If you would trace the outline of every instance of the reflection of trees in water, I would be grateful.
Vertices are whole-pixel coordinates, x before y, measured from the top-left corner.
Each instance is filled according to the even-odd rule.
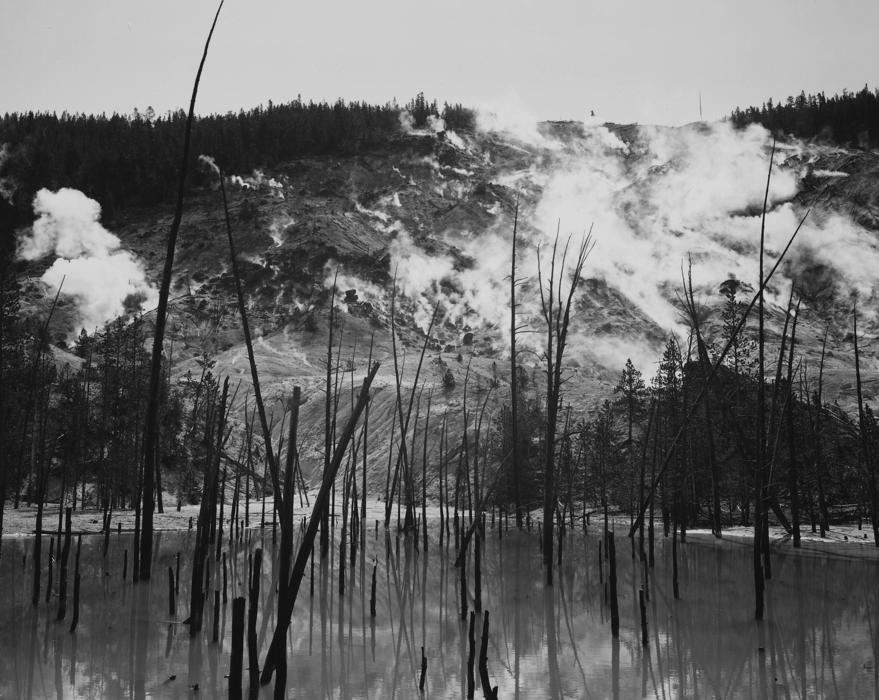
[[[682,600],[672,600],[668,553],[661,543],[649,584],[648,620],[649,646],[642,648],[637,600],[644,573],[623,539],[618,556],[621,628],[619,643],[612,643],[603,583],[598,579],[597,539],[570,538],[565,545],[566,559],[552,588],[543,585],[536,534],[505,533],[499,542],[496,530],[488,529],[482,559],[483,607],[491,613],[487,666],[491,683],[499,685],[499,698],[623,697],[873,697],[879,665],[879,592],[875,585],[876,561],[780,554],[774,556],[774,575],[767,590],[767,620],[760,625],[752,620],[748,546],[731,543],[685,544],[680,555]],[[183,696],[197,682],[205,694],[225,695],[229,656],[225,606],[220,609],[221,644],[212,644],[213,613],[209,605],[204,632],[192,640],[179,623],[168,618],[166,589],[121,582],[122,549],[130,544],[130,534],[113,537],[107,562],[101,559],[99,537],[83,542],[80,624],[74,636],[55,623],[50,604],[32,612],[28,603],[27,572],[21,568],[27,540],[11,541],[0,566],[0,589],[6,592],[0,612],[0,696],[35,698],[77,691],[91,697]],[[340,598],[336,591],[338,558],[316,562],[314,593],[298,600],[288,638],[288,688],[294,697],[336,696],[411,697],[417,690],[422,645],[428,658],[427,691],[434,698],[457,698],[466,693],[467,623],[460,620],[459,577],[450,560],[435,547],[418,553],[410,539],[369,535],[357,565],[348,568],[349,592]],[[248,554],[261,545],[271,563],[272,543],[255,536],[229,550],[230,598],[246,593]],[[259,635],[261,654],[265,653],[268,629],[276,619],[277,570],[269,564],[262,571]],[[188,552],[190,533],[166,536],[157,551],[157,571],[174,564],[177,551]],[[377,566],[377,616],[369,618],[369,592],[373,561]],[[221,567],[213,566],[209,590],[222,589]],[[472,560],[468,564],[469,608],[473,608]],[[189,577],[183,573],[179,598],[187,600]]]
[[[661,576],[655,581],[654,590],[658,604],[660,630],[674,639],[673,648],[681,648],[669,658],[668,676],[677,678],[683,689],[686,682],[695,683],[717,697],[764,697],[778,692],[814,695],[827,692],[844,697],[862,697],[865,689],[857,687],[863,675],[858,662],[867,650],[872,654],[865,616],[869,599],[875,599],[871,562],[833,558],[819,559],[793,555],[775,555],[775,573],[767,588],[767,619],[759,625],[750,617],[750,590],[739,573],[748,569],[746,548],[733,545],[715,551],[710,547],[688,548],[686,598],[676,605],[670,601]],[[664,627],[662,621],[673,609],[675,613]]]

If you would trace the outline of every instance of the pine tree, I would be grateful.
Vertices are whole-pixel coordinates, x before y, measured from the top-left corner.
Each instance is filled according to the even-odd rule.
[[[636,497],[634,460],[636,451],[633,439],[633,430],[635,421],[641,417],[648,392],[640,371],[636,369],[631,359],[627,359],[625,367],[621,372],[619,380],[613,391],[618,397],[615,403],[615,408],[624,411],[627,427],[626,453],[627,457],[627,464],[630,476],[630,512],[633,518],[635,513],[634,501]],[[642,484],[644,476],[642,472],[640,476]]]

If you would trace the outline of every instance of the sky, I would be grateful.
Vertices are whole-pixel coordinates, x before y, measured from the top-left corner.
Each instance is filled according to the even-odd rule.
[[[663,0],[450,0],[430,3],[407,0],[328,0],[297,4],[288,0],[226,0],[212,43],[198,97],[198,113],[227,112],[273,102],[344,99],[404,103],[421,91],[431,98],[542,119],[582,119],[591,113],[607,121],[675,125],[700,119],[711,120],[722,118],[735,108],[806,91],[831,93],[877,86],[879,1],[844,0]],[[201,0],[0,0],[0,113],[31,110],[129,113],[152,106],[159,113],[187,107],[196,68],[217,2]]]

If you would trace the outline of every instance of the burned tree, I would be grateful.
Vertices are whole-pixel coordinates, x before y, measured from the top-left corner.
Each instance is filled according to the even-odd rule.
[[[538,270],[543,320],[546,325],[546,344],[544,357],[546,369],[546,422],[544,438],[544,481],[543,556],[547,584],[552,585],[553,547],[553,521],[555,509],[555,488],[554,483],[556,430],[561,398],[562,374],[562,363],[568,335],[572,303],[586,259],[594,246],[591,229],[582,241],[573,262],[568,289],[564,290],[566,264],[570,243],[568,238],[559,260],[558,255],[558,232],[553,245],[549,273],[545,285],[538,248]]]

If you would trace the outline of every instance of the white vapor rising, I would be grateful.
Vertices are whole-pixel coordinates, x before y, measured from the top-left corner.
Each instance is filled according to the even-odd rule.
[[[272,177],[266,177],[263,171],[255,169],[251,176],[247,176],[243,177],[235,174],[228,176],[227,180],[230,184],[243,190],[252,190],[257,191],[267,188],[269,193],[274,197],[281,200],[285,199],[284,190],[284,184]],[[207,156],[199,156],[200,160],[208,167],[213,168],[218,174],[219,171],[214,160]]]
[[[771,147],[770,134],[757,125],[740,131],[725,123],[691,125],[678,129],[639,127],[631,144],[623,144],[604,126],[584,127],[584,135],[551,148],[550,166],[510,176],[510,184],[525,190],[537,187],[542,191],[532,219],[537,229],[552,238],[560,221],[562,233],[577,235],[594,225],[596,247],[586,266],[584,275],[605,280],[665,331],[677,330],[678,315],[674,301],[681,284],[681,268],[692,254],[695,281],[706,294],[715,294],[719,283],[732,276],[756,286],[760,220]],[[794,247],[811,260],[837,270],[844,292],[855,290],[866,296],[873,294],[879,251],[874,237],[840,213],[821,216],[815,214],[807,221]],[[768,268],[786,244],[803,213],[789,202],[799,191],[798,174],[782,165],[795,148],[781,146],[776,152],[770,184],[766,225]],[[788,268],[775,280],[776,289],[787,286],[782,275],[795,272]],[[532,146],[546,148],[546,136]]]
[[[131,298],[138,299],[140,309],[153,307],[159,299],[156,290],[147,280],[143,266],[129,251],[120,250],[120,240],[100,224],[100,205],[78,190],[63,188],[55,192],[45,189],[38,190],[33,202],[34,212],[38,217],[29,234],[19,241],[19,256],[26,260],[37,260],[54,253],[57,259],[40,279],[55,291],[64,279],[62,292],[75,298],[79,314],[78,325],[92,331],[125,312],[125,302]]]
[[[213,157],[207,155],[201,154],[198,158],[199,163],[204,167],[210,170],[219,177],[220,174],[220,170],[218,165]]]
[[[605,303],[599,290],[595,303],[602,304],[623,298],[644,321],[628,321],[624,342],[620,325],[578,335],[578,349],[605,367],[620,370],[627,355],[642,362],[660,353],[662,334],[685,334],[677,304],[683,269],[692,258],[697,296],[719,301],[719,285],[733,276],[756,289],[761,214],[772,142],[769,132],[757,125],[738,131],[728,123],[699,123],[680,128],[648,127],[609,127],[592,121],[538,126],[528,120],[498,117],[503,113],[479,114],[479,135],[468,139],[466,156],[459,158],[462,165],[480,157],[492,165],[492,183],[521,194],[517,274],[528,279],[519,292],[521,318],[540,328],[536,250],[546,266],[557,230],[562,247],[571,235],[565,271],[570,271],[580,239],[593,227],[595,244],[582,276],[605,282],[611,295]],[[475,182],[470,170],[425,160],[433,169],[432,190],[454,206],[482,207],[490,223],[462,216],[443,231],[426,232],[381,201],[365,213],[376,221],[375,226],[395,235],[389,248],[391,273],[396,269],[399,294],[411,303],[416,323],[425,330],[435,303],[439,302],[444,322],[474,328],[494,326],[504,344],[509,320],[511,213],[472,195]],[[785,303],[791,280],[805,273],[831,279],[837,296],[857,292],[864,301],[875,298],[879,252],[876,237],[841,212],[814,211],[804,225],[785,265],[780,268],[768,293],[771,302]],[[767,271],[794,231],[804,212],[794,201],[804,174],[802,145],[777,144],[771,175],[766,222]],[[574,320],[587,328],[593,319],[585,316]],[[535,333],[521,342],[541,342]],[[491,150],[500,135],[503,148]],[[607,314],[625,314],[625,306]]]
[[[426,135],[439,133],[445,131],[445,123],[443,119],[435,115],[428,115],[424,129],[420,129],[415,127],[415,117],[407,110],[402,110],[398,117],[401,128],[404,133],[412,135]]]

